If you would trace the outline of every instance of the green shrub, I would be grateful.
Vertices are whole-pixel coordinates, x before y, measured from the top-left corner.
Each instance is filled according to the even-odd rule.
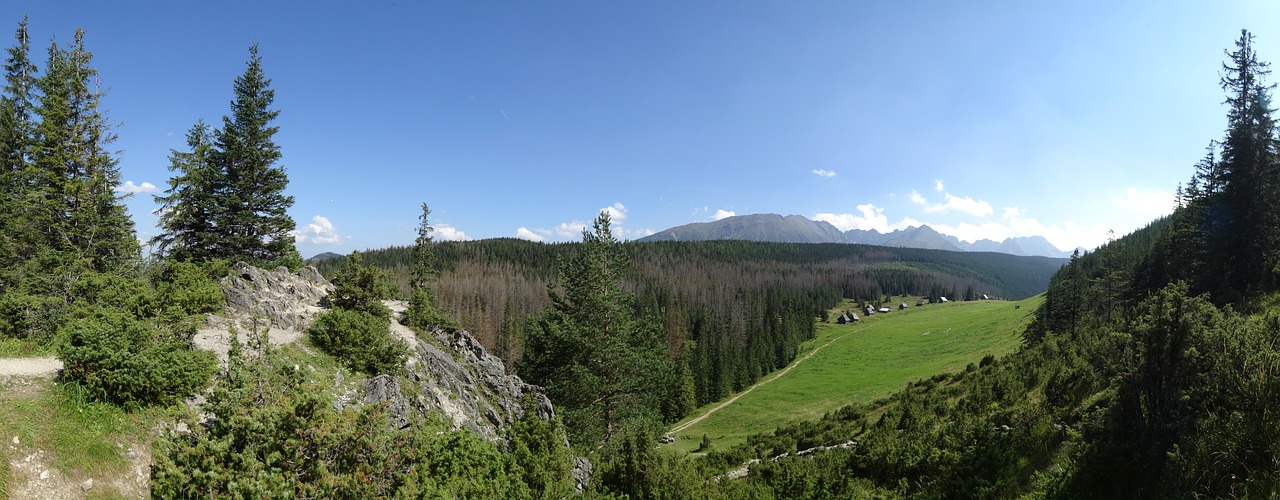
[[[11,289],[0,295],[0,336],[34,340],[44,342],[52,339],[59,326],[66,320],[67,308],[64,301],[56,297],[28,294],[18,290]]]
[[[157,440],[151,479],[152,496],[167,498],[534,498],[524,479],[525,471],[504,450],[466,430],[448,430],[445,424],[413,415],[407,429],[389,428],[386,405],[373,405],[358,409],[335,410],[323,388],[306,381],[303,373],[269,353],[248,363],[236,355],[203,409],[215,416],[212,426],[185,434],[174,434]],[[556,497],[566,497],[563,489],[551,490]]]
[[[353,252],[347,260],[345,266],[339,270],[332,281],[335,288],[330,297],[331,304],[336,308],[365,312],[385,320],[390,320],[390,312],[380,301],[395,297],[396,290],[388,272],[370,266],[364,265],[359,252]]]
[[[351,369],[373,375],[392,372],[401,366],[407,353],[407,349],[403,342],[391,335],[389,329],[389,320],[375,316],[367,312],[341,309],[332,309],[320,315],[308,330],[310,337],[315,344]]]
[[[197,264],[189,262],[165,261],[152,276],[157,298],[157,305],[162,315],[181,316],[219,312],[225,301],[225,296],[215,277],[226,274],[226,263],[222,261],[213,261],[203,264]]]
[[[410,297],[406,314],[408,325],[420,331],[435,327],[454,332],[462,329],[461,323],[447,313],[435,307],[432,303],[432,295],[428,289],[418,288],[413,291]]]
[[[215,368],[215,356],[209,352],[192,350],[188,344],[174,340],[146,323],[120,311],[98,309],[85,317],[71,321],[58,334],[66,340],[57,348],[64,365],[62,376],[65,381],[80,384],[89,398],[131,408],[157,404],[169,404],[195,392],[208,381]]]

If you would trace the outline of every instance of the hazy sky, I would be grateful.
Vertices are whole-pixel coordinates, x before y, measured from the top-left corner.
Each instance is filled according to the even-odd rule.
[[[0,33],[9,33],[29,13],[34,58],[41,68],[50,39],[67,42],[82,27],[104,85],[126,188],[141,191],[128,201],[142,239],[156,234],[151,187],[165,188],[170,148],[185,149],[184,134],[199,118],[219,126],[252,43],[257,42],[281,112],[277,122],[302,255],[412,244],[420,203],[428,202],[441,238],[521,237],[549,241],[577,239],[581,226],[603,209],[614,210],[616,227],[629,240],[676,225],[736,214],[796,214],[829,221],[842,229],[892,229],[924,223],[965,240],[1041,234],[1063,249],[1097,246],[1111,229],[1126,234],[1171,209],[1174,188],[1188,179],[1209,140],[1222,138],[1225,122],[1219,78],[1222,60],[1243,27],[1255,33],[1261,59],[1280,63],[1280,2],[1066,2],[831,2],[401,1],[391,2],[3,2]]]

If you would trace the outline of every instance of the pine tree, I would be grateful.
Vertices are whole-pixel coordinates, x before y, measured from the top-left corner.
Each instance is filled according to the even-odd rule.
[[[272,108],[274,91],[264,73],[256,43],[250,47],[250,57],[245,72],[235,80],[231,114],[223,117],[223,127],[216,135],[212,158],[220,173],[214,194],[214,201],[219,210],[213,214],[213,225],[221,241],[220,257],[240,259],[259,265],[286,263],[300,264],[300,259],[294,246],[295,223],[287,213],[295,199],[283,193],[289,181],[284,168],[278,165],[282,155],[273,138],[279,127],[271,124],[280,113]]]
[[[162,207],[160,222],[164,232],[151,240],[163,254],[179,260],[202,261],[214,259],[241,260],[260,266],[286,265],[292,268],[302,264],[294,245],[296,224],[287,213],[295,198],[283,194],[289,182],[284,168],[278,165],[282,155],[272,138],[279,128],[271,124],[280,112],[272,109],[274,92],[265,76],[256,44],[250,47],[250,57],[245,72],[235,80],[231,114],[223,117],[223,129],[212,129],[201,120],[187,134],[188,152],[171,151],[169,169],[177,174],[169,180],[165,195],[154,197]]]
[[[457,320],[434,305],[435,297],[431,288],[436,276],[436,258],[432,248],[433,242],[431,235],[434,229],[429,222],[430,208],[423,202],[418,233],[413,251],[413,261],[411,291],[407,314],[409,326],[422,330],[433,328],[440,328],[446,330],[461,330],[461,325]]]
[[[5,83],[0,101],[0,197],[0,246],[0,266],[8,270],[33,252],[30,245],[39,237],[32,224],[20,223],[26,219],[26,199],[30,192],[28,179],[33,175],[28,159],[32,138],[34,132],[32,95],[37,68],[29,60],[29,39],[27,31],[27,21],[25,16],[15,33],[17,44],[6,51],[8,55],[5,62]]]
[[[202,119],[187,132],[188,152],[171,150],[169,170],[177,174],[168,180],[168,188],[163,196],[154,196],[155,201],[160,204],[159,223],[163,231],[151,240],[160,255],[183,261],[205,261],[224,255],[217,229],[214,225],[214,215],[218,210],[214,195],[214,191],[220,182],[220,173],[212,162],[214,133]]]
[[[611,233],[609,213],[603,211],[594,222],[592,233],[584,230],[582,243],[577,256],[560,264],[559,289],[549,290],[552,305],[530,334],[521,370],[529,379],[546,387],[548,394],[563,412],[566,427],[581,445],[607,444],[631,431],[647,431],[646,427],[660,421],[659,408],[666,389],[661,383],[670,380],[671,368],[660,323],[636,317],[632,307],[634,296],[622,290],[622,277],[628,262],[618,242]]]
[[[1226,246],[1223,250],[1226,280],[1224,293],[1228,295],[1227,300],[1243,298],[1274,284],[1273,269],[1280,260],[1280,203],[1280,164],[1277,160],[1276,126],[1270,105],[1270,91],[1275,87],[1265,83],[1269,64],[1259,61],[1254,46],[1254,36],[1243,29],[1234,51],[1228,53],[1229,62],[1224,63],[1220,84],[1227,94],[1228,128],[1222,146],[1219,169],[1222,179],[1222,193],[1228,228]]]
[[[84,46],[84,30],[77,30],[71,49],[59,49],[56,43],[51,45],[45,74],[34,82],[41,95],[37,113],[41,121],[35,128],[35,147],[32,151],[32,160],[38,171],[34,182],[37,213],[27,221],[45,229],[47,247],[77,259],[88,259],[96,270],[105,270],[136,259],[139,251],[132,223],[121,199],[114,190],[121,183],[118,162],[106,148],[117,139],[100,107],[102,93],[97,78],[97,71],[91,67],[92,55]]]

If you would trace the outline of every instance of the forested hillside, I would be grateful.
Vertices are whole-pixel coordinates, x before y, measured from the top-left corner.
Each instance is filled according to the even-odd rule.
[[[877,304],[889,296],[948,297],[958,301],[986,296],[1019,299],[1044,291],[1048,279],[1064,260],[990,253],[968,253],[842,244],[799,244],[735,241],[626,243],[623,247],[634,266],[623,278],[626,289],[636,294],[638,313],[661,319],[671,355],[687,360],[695,381],[698,405],[717,400],[749,385],[761,376],[792,361],[798,344],[813,337],[813,319],[825,320],[826,311],[844,297]],[[551,304],[546,291],[555,276],[557,263],[578,251],[580,244],[540,244],[512,238],[466,242],[442,242],[434,246],[441,271],[435,287],[438,303],[505,360],[519,363],[527,323]],[[407,283],[411,249],[404,246],[361,253],[364,262],[393,271],[403,285]],[[323,274],[330,275],[342,266],[345,259],[325,259],[315,263]]]

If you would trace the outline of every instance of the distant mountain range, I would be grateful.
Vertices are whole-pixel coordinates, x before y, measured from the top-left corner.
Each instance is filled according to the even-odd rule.
[[[873,230],[851,230],[842,232],[826,221],[814,221],[799,215],[754,214],[728,217],[717,221],[693,223],[668,229],[640,239],[637,241],[672,241],[739,240],[800,243],[851,243],[884,246],[974,252],[993,252],[1024,256],[1068,257],[1072,253],[1062,251],[1040,236],[1009,238],[1002,242],[983,240],[972,243],[964,242],[953,236],[944,235],[925,225],[884,233]]]

